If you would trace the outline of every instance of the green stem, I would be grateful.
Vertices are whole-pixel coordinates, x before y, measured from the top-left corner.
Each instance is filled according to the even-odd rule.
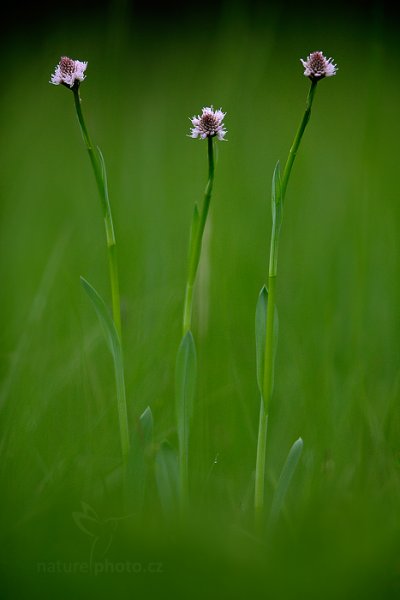
[[[105,173],[103,173],[102,164],[99,159],[99,155],[95,152],[83,115],[81,104],[81,99],[79,93],[79,88],[73,88],[74,98],[77,115],[84,141],[89,155],[96,181],[102,205],[105,225],[107,245],[109,260],[110,280],[112,300],[112,309],[114,322],[119,335],[122,336],[121,323],[120,298],[115,235],[111,209],[108,194],[107,183]]]
[[[272,393],[273,363],[274,345],[273,343],[274,331],[275,305],[276,275],[270,275],[268,279],[268,301],[267,306],[266,331],[264,361],[263,393],[264,405],[267,414]]]
[[[113,319],[122,344],[122,336],[121,319],[120,302],[119,279],[118,275],[117,252],[116,242],[114,244],[108,247],[109,269],[112,300]]]
[[[130,445],[128,419],[126,397],[126,390],[124,373],[122,349],[121,343],[119,347],[120,356],[114,358],[114,365],[116,384],[117,402],[120,437],[122,460],[123,464],[126,465],[130,449]],[[124,470],[124,478],[126,474]]]
[[[181,514],[185,514],[188,506],[189,490],[188,462],[188,456],[183,444],[181,444],[179,450],[179,498]]]
[[[284,170],[282,178],[281,189],[282,201],[284,200],[288,183],[293,165],[295,159],[306,127],[310,118],[312,106],[315,95],[318,80],[311,80],[311,84],[306,102],[306,108],[292,145]]]
[[[272,389],[274,362],[274,329],[277,264],[280,228],[280,224],[273,217],[270,247],[268,281],[268,298],[266,324],[263,381],[258,439],[255,484],[255,505],[256,521],[260,523],[264,502],[265,472],[265,459],[267,424],[269,407],[272,395]],[[288,184],[294,161],[296,157],[302,138],[310,117],[317,84],[317,80],[312,80],[306,103],[306,108],[287,158],[281,182],[279,202],[283,205]]]
[[[75,106],[77,115],[82,134],[89,156],[91,162],[97,185],[103,208],[105,209],[106,201],[105,197],[103,180],[101,171],[101,167],[94,149],[83,115],[81,104],[81,100],[79,92],[79,88],[73,88]]]
[[[204,195],[204,199],[200,212],[196,203],[192,222],[189,248],[188,269],[185,293],[183,316],[183,338],[191,328],[192,311],[194,286],[199,264],[201,252],[203,236],[206,224],[213,189],[215,165],[214,164],[214,141],[212,137],[207,137],[208,149],[208,179]],[[181,439],[179,445],[179,466],[180,480],[179,485],[181,510],[184,514],[188,505],[189,488],[188,459],[187,448]]]
[[[193,290],[200,258],[203,236],[207,218],[213,188],[215,167],[214,164],[213,138],[208,136],[208,181],[205,191],[203,205],[199,215],[196,205],[192,223],[192,230],[190,239],[188,269],[184,306],[183,317],[183,336],[191,327],[192,308],[193,298]]]
[[[89,156],[96,181],[102,206],[105,226],[108,256],[110,282],[112,302],[112,311],[114,324],[119,337],[121,355],[120,360],[122,365],[122,336],[119,283],[116,241],[111,209],[108,194],[107,180],[103,158],[99,149],[95,152],[83,115],[80,96],[78,87],[73,88],[75,106],[78,119],[82,134]],[[126,400],[126,394],[124,376],[123,370],[116,366],[116,384],[122,455],[124,462],[127,457],[129,452],[129,433]]]
[[[256,525],[258,529],[261,527],[264,501],[264,479],[266,455],[267,427],[268,419],[268,415],[265,411],[264,403],[261,398],[260,406],[259,427],[257,449],[255,488],[255,513]]]

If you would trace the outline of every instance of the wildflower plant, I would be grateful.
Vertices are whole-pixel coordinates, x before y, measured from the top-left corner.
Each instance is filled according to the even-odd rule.
[[[335,75],[337,70],[337,66],[333,62],[332,58],[327,59],[320,50],[312,53],[308,56],[306,60],[300,59],[303,66],[305,68],[304,75],[308,77],[313,81],[313,80],[317,81],[325,77],[329,77]]]
[[[274,383],[274,366],[278,336],[278,319],[275,301],[279,238],[281,229],[286,192],[292,169],[304,132],[309,121],[317,85],[321,79],[335,75],[337,68],[331,58],[326,59],[321,51],[310,53],[306,60],[301,59],[304,69],[304,75],[310,79],[311,83],[306,102],[306,108],[289,153],[282,176],[279,160],[274,170],[272,182],[272,228],[270,246],[268,276],[268,284],[264,285],[260,292],[256,312],[256,334],[257,380],[261,397],[255,479],[255,512],[257,525],[261,524],[263,515],[264,501],[266,449],[268,416]],[[281,474],[273,500],[270,518],[274,519],[278,514],[286,491],[295,470],[302,451],[303,443],[300,437],[293,445]]]
[[[85,79],[85,73],[87,66],[87,62],[83,62],[69,58],[64,56],[65,57],[61,57],[60,61],[56,67],[54,73],[51,78],[50,82],[55,85],[63,85],[71,89],[78,88],[80,83]]]
[[[130,445],[126,400],[121,331],[121,319],[119,281],[117,261],[117,248],[112,215],[108,191],[106,167],[103,156],[99,148],[94,147],[87,128],[83,114],[80,93],[80,85],[85,80],[87,63],[64,56],[57,65],[49,83],[56,85],[63,85],[72,91],[78,120],[85,145],[88,152],[97,185],[104,218],[109,265],[109,271],[112,301],[112,318],[109,312],[105,302],[94,288],[85,279],[81,278],[82,285],[89,296],[92,302],[106,334],[107,341],[113,357],[115,374],[122,458],[125,464],[129,453]]]
[[[226,113],[223,113],[221,109],[214,111],[212,107],[206,107],[202,109],[202,116],[194,116],[191,120],[193,126],[190,137],[203,139],[216,137],[221,141],[225,140],[226,131],[224,127],[223,120]]]
[[[183,313],[182,338],[177,355],[175,380],[176,392],[176,411],[179,448],[179,494],[181,506],[185,507],[188,497],[188,471],[189,437],[190,425],[193,409],[197,366],[196,361],[196,350],[192,330],[192,311],[194,286],[200,260],[203,236],[206,224],[213,189],[215,168],[214,157],[214,139],[225,140],[226,131],[223,121],[226,114],[220,109],[214,111],[213,106],[202,108],[202,115],[194,116],[191,120],[193,126],[189,137],[207,141],[208,159],[208,178],[202,205],[195,204],[191,227],[188,258],[188,266]]]

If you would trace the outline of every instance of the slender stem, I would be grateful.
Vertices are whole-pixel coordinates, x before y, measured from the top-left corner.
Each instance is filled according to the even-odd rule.
[[[183,444],[180,444],[179,451],[179,473],[180,477],[179,484],[179,495],[180,509],[182,514],[185,514],[186,510],[188,506],[189,490],[188,461],[188,456]]]
[[[193,284],[188,280],[186,284],[185,299],[184,305],[183,322],[183,335],[189,330],[191,329],[191,316],[192,312],[193,292]]]
[[[265,349],[264,358],[263,398],[266,412],[268,413],[269,405],[272,393],[273,364],[274,352],[274,334],[275,302],[276,280],[276,275],[272,276],[270,275],[268,279],[268,301],[267,306],[266,329]]]
[[[119,282],[117,258],[117,248],[115,243],[108,247],[109,269],[112,300],[113,319],[118,333],[122,344],[121,313],[120,308],[120,297]]]
[[[214,164],[214,141],[212,137],[208,137],[208,179],[200,212],[196,203],[194,211],[191,229],[189,248],[188,269],[185,293],[183,316],[183,326],[182,337],[184,337],[191,328],[193,297],[193,292],[200,259],[203,236],[205,228],[213,189],[215,165]],[[187,447],[181,439],[179,445],[179,467],[180,479],[179,483],[180,495],[180,501],[182,513],[186,510],[188,503],[189,489],[188,460]]]
[[[256,525],[258,529],[261,527],[264,501],[264,479],[266,455],[267,427],[268,419],[268,415],[265,411],[264,403],[261,398],[260,407],[259,427],[257,449],[256,467],[255,490],[255,513]]]
[[[73,89],[76,112],[84,141],[88,152],[96,181],[102,205],[106,235],[112,303],[112,311],[114,324],[119,337],[119,349],[120,355],[118,359],[114,357],[118,411],[123,462],[125,462],[129,452],[129,433],[126,400],[126,391],[123,366],[120,297],[116,242],[111,209],[108,194],[107,180],[104,163],[100,150],[95,151],[84,119],[78,87]]]
[[[277,264],[280,226],[273,218],[270,247],[268,279],[268,295],[263,377],[263,391],[261,401],[260,417],[257,452],[255,491],[255,503],[256,523],[260,523],[264,502],[266,437],[268,414],[272,393],[274,361],[274,331]],[[317,81],[312,79],[306,103],[306,108],[288,155],[281,182],[280,195],[280,201],[283,205],[287,187],[294,162],[305,130],[309,120],[316,89]]]
[[[268,297],[266,323],[266,336],[264,362],[263,392],[260,404],[260,413],[258,437],[255,479],[255,521],[257,529],[261,529],[264,503],[265,475],[266,452],[267,430],[268,414],[269,404],[272,393],[273,363],[274,344],[273,335],[273,329],[275,305],[276,276],[269,276],[268,281]]]
[[[284,170],[282,178],[281,191],[283,201],[285,196],[288,183],[293,165],[295,159],[306,127],[310,118],[312,106],[317,86],[317,80],[313,79],[310,87],[306,102],[306,108],[292,145]]]
[[[205,191],[203,204],[199,215],[196,205],[193,218],[189,252],[189,261],[183,315],[183,336],[191,327],[191,323],[193,296],[193,290],[200,258],[203,237],[214,183],[214,170],[215,172],[214,160],[213,137],[208,137],[208,180]]]
[[[105,202],[104,188],[100,165],[93,146],[89,133],[87,129],[82,110],[81,104],[81,100],[79,92],[79,88],[74,88],[73,91],[76,111],[82,134],[89,156],[92,166],[102,203],[104,208]]]
[[[116,244],[111,208],[109,200],[106,177],[99,159],[99,155],[95,152],[84,118],[81,105],[81,99],[79,93],[79,88],[73,89],[76,111],[83,138],[90,158],[98,189],[103,209],[109,260],[110,281],[112,300],[112,304],[113,320],[119,335],[122,337],[120,303],[119,280],[117,263]]]
[[[122,460],[123,464],[126,465],[130,449],[130,445],[128,419],[126,397],[126,390],[124,373],[122,349],[121,343],[119,346],[120,357],[114,357],[114,366],[116,383],[117,401],[118,414]],[[124,478],[126,474],[124,470]]]

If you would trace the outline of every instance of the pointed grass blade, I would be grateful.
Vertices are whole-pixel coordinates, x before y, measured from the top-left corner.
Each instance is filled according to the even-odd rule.
[[[272,184],[272,213],[273,223],[276,228],[277,233],[279,234],[280,229],[282,221],[283,211],[283,202],[281,184],[281,177],[280,162],[278,161],[276,165],[273,173]]]
[[[176,452],[167,442],[163,442],[160,447],[156,455],[155,466],[156,481],[160,500],[164,513],[169,514],[177,513],[178,509],[178,498],[179,472],[178,457]]]
[[[265,285],[261,289],[258,299],[256,308],[255,323],[256,355],[257,382],[261,397],[263,397],[264,367],[264,363],[266,339],[266,328],[268,301],[268,291]],[[272,382],[271,387],[271,393],[274,385],[274,367],[277,349],[279,329],[279,325],[277,309],[275,305],[274,316],[274,327],[273,350]]]
[[[256,349],[257,382],[261,397],[262,395],[264,364],[266,329],[267,306],[268,302],[268,293],[265,284],[260,291],[256,307],[255,326]]]
[[[197,364],[195,344],[190,329],[184,336],[179,347],[177,356],[175,378],[176,402],[176,411],[178,436],[181,452],[188,453],[190,424],[193,412]]]
[[[109,311],[104,301],[97,291],[89,283],[85,278],[81,277],[80,279],[83,287],[90,299],[101,324],[106,340],[108,346],[113,356],[116,354],[116,350],[120,348],[120,339]]]
[[[282,510],[287,492],[295,472],[303,450],[303,442],[302,438],[295,441],[290,450],[280,475],[277,487],[275,491],[270,513],[270,523],[273,524],[278,519],[279,515]]]
[[[129,454],[129,449],[130,443],[129,439],[128,422],[124,373],[123,356],[121,341],[113,320],[109,311],[104,301],[95,289],[81,276],[81,282],[93,305],[104,332],[107,344],[113,357],[116,385],[116,390],[120,431],[122,456],[125,462]]]
[[[147,407],[138,420],[137,426],[133,428],[133,432],[131,436],[131,441],[129,454],[127,462],[126,504],[129,508],[139,511],[143,509],[148,473],[148,467],[153,441],[153,415],[150,407]]]

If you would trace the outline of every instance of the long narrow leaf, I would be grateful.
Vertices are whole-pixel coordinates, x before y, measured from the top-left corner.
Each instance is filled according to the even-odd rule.
[[[275,225],[278,235],[282,221],[283,209],[283,201],[281,187],[281,177],[280,164],[279,160],[276,164],[273,174],[272,183],[272,212],[273,224]]]
[[[123,460],[127,459],[129,452],[129,447],[130,443],[129,439],[125,384],[124,374],[123,355],[121,341],[113,320],[107,307],[104,301],[95,289],[81,276],[81,282],[93,305],[103,329],[107,343],[113,357],[116,385],[116,389],[121,440],[121,445]]]
[[[101,172],[103,184],[103,192],[104,196],[103,200],[105,204],[105,208],[106,212],[110,210],[110,206],[108,190],[108,184],[106,167],[104,157],[101,150],[99,146],[97,146],[97,150],[100,162],[101,168]]]
[[[256,350],[257,383],[262,397],[264,363],[266,331],[266,321],[268,298],[268,292],[265,284],[260,291],[256,307],[255,324]]]
[[[193,411],[197,365],[195,345],[192,334],[189,330],[183,338],[178,351],[176,363],[175,383],[176,395],[176,412],[178,428],[178,436],[181,452],[188,453],[190,423]]]
[[[263,397],[264,365],[266,330],[266,325],[268,301],[268,291],[265,285],[261,289],[258,299],[256,308],[255,323],[256,353],[257,382],[261,397]],[[273,361],[272,372],[271,393],[274,385],[274,380],[275,362],[277,349],[279,330],[279,324],[277,307],[275,305],[274,318],[273,347]]]
[[[280,475],[277,487],[274,494],[270,515],[270,523],[274,523],[277,519],[283,507],[286,495],[299,461],[303,448],[303,442],[302,438],[295,441],[290,450],[287,458]]]
[[[104,332],[107,344],[113,356],[115,356],[117,348],[120,348],[120,339],[109,311],[104,301],[97,291],[89,283],[84,277],[80,277],[81,283],[92,303]]]
[[[179,474],[178,457],[176,452],[167,442],[163,442],[161,445],[156,457],[155,466],[156,481],[159,495],[162,506],[165,513],[169,514],[177,512],[178,508],[178,488]]]
[[[131,436],[131,442],[127,465],[126,498],[126,506],[140,511],[143,507],[147,480],[149,458],[153,441],[153,416],[150,407],[147,407],[140,417],[136,427],[133,428],[133,432]]]
[[[193,248],[193,241],[197,235],[200,219],[199,211],[197,203],[194,206],[194,208],[191,226],[190,235],[190,239],[189,248]]]
[[[108,186],[106,167],[103,155],[99,147],[97,149],[101,167],[101,174],[103,186],[102,193],[102,199],[106,229],[107,243],[112,246],[116,243],[115,239],[115,235],[110,203],[109,199]]]

